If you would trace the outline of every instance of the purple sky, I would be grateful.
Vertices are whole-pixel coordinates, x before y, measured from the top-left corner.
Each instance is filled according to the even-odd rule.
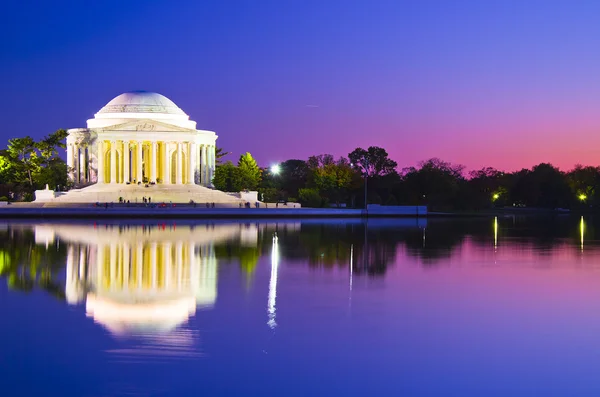
[[[80,127],[114,96],[129,90],[149,90],[168,96],[198,123],[198,128],[217,131],[219,146],[234,153],[229,158],[235,161],[241,152],[250,151],[261,165],[323,153],[346,155],[356,147],[383,146],[402,168],[434,156],[472,168],[490,166],[509,171],[547,161],[567,170],[577,163],[600,165],[600,3],[541,1],[333,1],[85,1],[58,1],[46,2],[11,1],[2,5],[0,32],[0,103],[3,140],[28,134],[38,138],[57,129]]]

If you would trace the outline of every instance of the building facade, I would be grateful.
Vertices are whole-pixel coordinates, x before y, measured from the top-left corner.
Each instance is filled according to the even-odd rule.
[[[215,167],[216,142],[217,136],[214,132],[196,129],[196,123],[174,103],[164,96],[157,93],[141,91],[123,93],[112,100],[95,114],[94,118],[87,121],[87,128],[68,129],[67,146],[67,164],[71,169],[70,178],[74,185],[79,187],[95,184],[145,184],[176,185],[193,184],[211,187]]]

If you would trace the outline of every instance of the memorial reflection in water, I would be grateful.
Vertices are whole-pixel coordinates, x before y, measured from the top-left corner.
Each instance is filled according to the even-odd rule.
[[[116,335],[134,334],[140,332],[166,332],[185,322],[199,308],[213,307],[217,297],[217,262],[214,250],[214,243],[240,237],[241,231],[250,227],[237,225],[205,225],[192,227],[188,226],[108,226],[94,227],[74,225],[46,226],[36,226],[36,236],[56,236],[62,244],[68,243],[66,271],[65,294],[68,303],[74,305],[85,302],[87,315]]]

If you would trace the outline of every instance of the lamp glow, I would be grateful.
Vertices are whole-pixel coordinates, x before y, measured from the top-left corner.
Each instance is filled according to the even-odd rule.
[[[279,164],[275,164],[270,167],[270,172],[275,175],[277,175],[281,172],[281,168]]]
[[[587,195],[586,195],[582,193],[581,195],[580,193],[578,197],[580,201],[585,201],[587,199]]]

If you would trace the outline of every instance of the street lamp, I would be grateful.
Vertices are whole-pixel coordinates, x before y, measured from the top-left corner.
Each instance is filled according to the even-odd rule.
[[[364,195],[365,211],[368,211],[367,198],[367,193],[368,187],[367,189],[368,169],[368,160],[364,159],[364,166],[363,163],[358,164],[358,168],[360,169],[362,174],[364,172],[363,177],[364,175]],[[351,168],[352,167],[356,166],[355,165],[354,163],[350,163]]]
[[[281,168],[279,164],[275,164],[270,167],[270,172],[275,175],[277,175],[281,172]]]
[[[583,193],[582,193],[578,195],[579,200],[583,202],[584,201],[587,199],[587,195]]]

